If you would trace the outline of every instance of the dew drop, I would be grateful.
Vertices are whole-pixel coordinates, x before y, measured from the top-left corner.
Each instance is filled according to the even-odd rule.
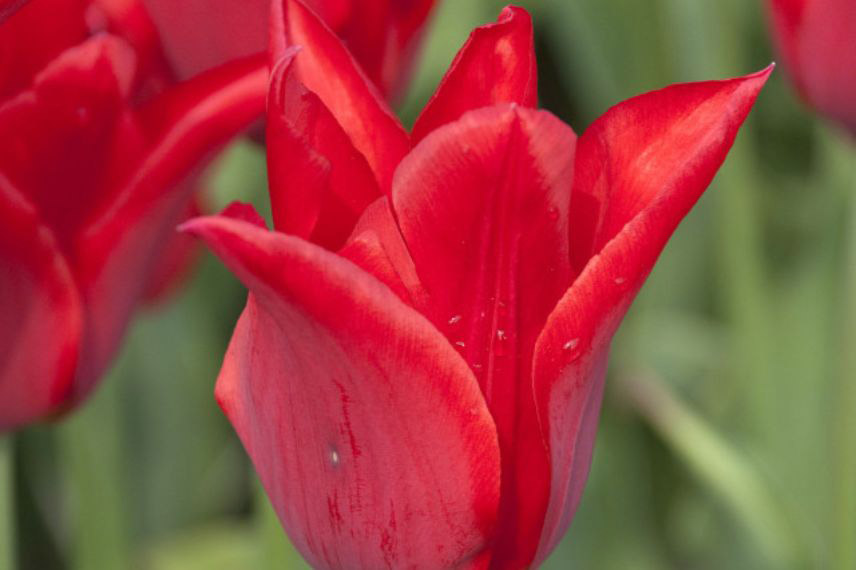
[[[456,341],[454,344],[462,348],[465,348],[466,345],[464,341]]]
[[[462,316],[460,315],[454,315],[449,319],[448,324],[450,325],[454,325],[458,323],[462,320]]]
[[[507,336],[504,330],[502,329],[498,329],[496,333],[497,337],[498,340],[502,341],[506,340]]]
[[[575,337],[575,339],[568,340],[563,346],[564,350],[568,351],[572,350],[577,347],[579,343],[579,339]]]
[[[330,462],[333,467],[338,467],[340,462],[340,457],[337,451],[335,449],[330,451]]]
[[[483,365],[479,363],[474,363],[473,362],[472,367],[475,370],[479,370],[483,369]]]
[[[614,283],[618,285],[624,284],[626,281],[627,280],[623,277],[619,277],[614,279]]]

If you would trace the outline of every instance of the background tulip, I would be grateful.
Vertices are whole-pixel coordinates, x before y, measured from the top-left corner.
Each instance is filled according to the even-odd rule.
[[[367,86],[348,52],[299,0],[286,0],[272,23],[284,32],[270,47],[276,60],[267,125],[275,137],[268,145],[275,219],[339,252],[334,253],[293,236],[267,231],[251,212],[236,206],[220,216],[192,221],[183,227],[204,239],[251,291],[217,382],[217,399],[241,438],[288,533],[306,559],[316,568],[525,568],[545,561],[567,529],[579,502],[590,465],[611,338],[670,235],[713,178],[771,70],[734,80],[674,86],[620,103],[592,125],[581,138],[551,114],[529,108],[536,99],[531,21],[523,10],[508,8],[496,23],[473,33],[416,125],[422,139],[410,149],[407,135]],[[343,247],[314,232],[322,222],[349,229],[357,225]],[[306,182],[317,184],[314,200]]]
[[[767,0],[774,37],[787,69],[797,88],[806,101],[821,113],[833,120],[840,123],[852,133],[856,133],[856,4],[849,0]]]
[[[116,352],[129,319],[144,292],[153,271],[191,197],[193,174],[207,162],[209,155],[241,131],[261,113],[266,74],[262,60],[236,62],[151,97],[143,105],[136,104],[136,87],[144,81],[136,73],[137,52],[120,37],[102,33],[89,37],[81,3],[39,0],[29,4],[0,27],[0,44],[23,57],[11,57],[4,69],[0,107],[0,180],[5,231],[2,247],[4,338],[0,370],[0,429],[10,429],[67,409],[88,395]],[[67,17],[56,21],[59,11]]]
[[[134,27],[140,27],[149,17],[157,29],[167,57],[179,77],[187,77],[228,60],[264,51],[268,41],[268,23],[271,2],[267,0],[97,0],[106,8]],[[422,34],[436,0],[397,1],[393,0],[312,0],[309,4],[349,47],[369,77],[384,94],[396,94],[402,91],[410,72],[411,62],[417,52]],[[140,1],[146,10],[138,10]]]

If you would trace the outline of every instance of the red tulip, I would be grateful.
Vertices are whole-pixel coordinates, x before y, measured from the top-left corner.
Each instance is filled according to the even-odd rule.
[[[250,290],[247,306],[237,325],[217,383],[216,397],[240,436],[289,535],[305,558],[316,568],[523,568],[539,564],[549,555],[570,524],[589,470],[610,341],[624,314],[672,232],[713,178],[771,70],[732,80],[678,85],[631,99],[611,109],[580,137],[550,113],[535,110],[536,84],[531,22],[523,9],[507,7],[497,23],[475,30],[416,124],[412,140],[370,87],[342,43],[297,0],[285,0],[274,21],[285,33],[270,47],[281,59],[274,72],[268,104],[269,165],[276,231],[268,231],[252,210],[236,205],[222,215],[191,220],[184,229],[204,239]]]
[[[192,195],[190,181],[215,151],[262,113],[268,74],[261,58],[236,62],[172,87],[139,106],[135,92],[138,55],[123,38],[103,33],[89,37],[79,1],[33,1],[0,26],[0,44],[10,56],[0,83],[0,281],[0,430],[15,427],[60,411],[80,401],[90,391],[116,351],[129,318],[148,285],[149,277]]]
[[[840,123],[852,133],[856,134],[856,4],[851,0],[768,0],[773,31],[782,57],[793,80],[804,99],[823,114]]]
[[[230,59],[263,51],[267,45],[270,0],[100,0],[96,0],[132,28],[146,27],[149,16],[159,32],[167,56],[179,77],[187,77]],[[436,0],[310,0],[309,4],[346,43],[367,74],[386,95],[400,90],[407,78],[411,61],[418,47],[423,29]],[[141,1],[148,10],[137,10]]]

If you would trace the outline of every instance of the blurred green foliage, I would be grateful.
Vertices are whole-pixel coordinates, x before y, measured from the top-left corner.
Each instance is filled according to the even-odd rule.
[[[616,339],[593,469],[586,493],[568,537],[544,568],[629,569],[856,569],[856,190],[856,148],[796,102],[781,68],[766,88],[715,183],[675,235]],[[253,475],[245,454],[212,398],[214,379],[246,292],[206,253],[187,287],[170,302],[140,315],[116,364],[93,401],[64,423],[32,428],[0,444],[0,567],[32,570],[137,568],[155,570],[306,568],[289,545]],[[524,3],[536,20],[542,104],[581,132],[594,118],[624,98],[671,83],[743,75],[772,61],[760,2],[741,0],[535,0]],[[502,4],[486,0],[445,1],[429,34],[423,63],[400,113],[410,123],[472,27],[494,19]],[[213,210],[239,198],[266,210],[264,156],[252,143],[238,143],[211,169],[209,201]]]

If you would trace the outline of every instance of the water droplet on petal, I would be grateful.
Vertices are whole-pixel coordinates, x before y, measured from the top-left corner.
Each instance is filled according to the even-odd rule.
[[[614,279],[615,284],[620,285],[625,283],[626,281],[627,280],[623,277],[619,277]]]
[[[454,344],[462,348],[464,348],[466,345],[464,341],[456,341]]]
[[[579,344],[579,340],[580,339],[577,338],[569,340],[563,345],[563,349],[567,351],[573,350]]]
[[[496,333],[497,337],[498,340],[502,341],[506,340],[507,336],[504,330],[500,329],[498,329]]]
[[[463,316],[459,315],[454,315],[449,319],[448,324],[450,325],[454,325],[460,322]]]
[[[337,451],[335,449],[330,451],[330,462],[333,467],[338,467],[338,466],[340,462],[340,457]]]

